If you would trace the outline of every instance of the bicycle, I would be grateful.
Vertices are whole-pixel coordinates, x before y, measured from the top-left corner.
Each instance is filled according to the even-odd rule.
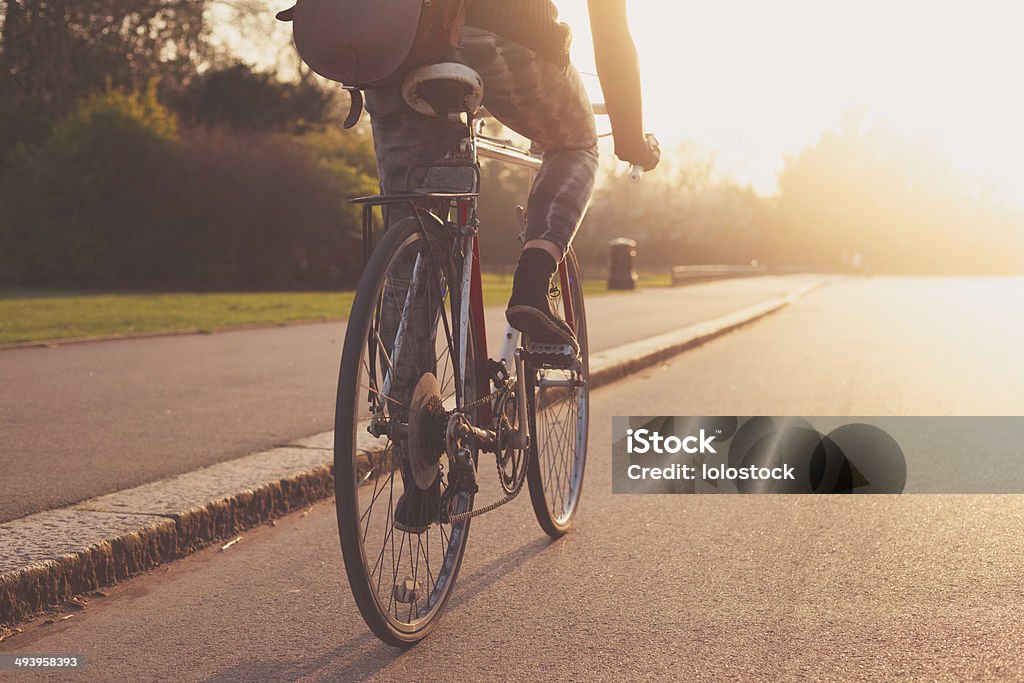
[[[444,611],[459,573],[472,518],[508,503],[528,487],[533,510],[544,532],[556,539],[571,527],[579,503],[586,461],[589,409],[587,328],[580,268],[571,248],[552,281],[552,303],[580,341],[578,357],[569,346],[533,344],[508,326],[498,359],[489,359],[486,342],[476,203],[480,192],[480,157],[494,159],[537,170],[541,156],[483,135],[482,82],[474,70],[460,64],[437,64],[413,70],[402,87],[411,107],[449,119],[455,143],[444,160],[410,169],[404,193],[351,199],[363,208],[364,271],[357,288],[344,344],[336,405],[334,467],[339,532],[349,585],[365,622],[382,641],[394,645],[410,645],[425,637]],[[420,534],[396,528],[395,505],[402,492],[413,485],[439,495],[438,520]],[[392,223],[374,246],[374,207],[407,210],[408,216]],[[494,454],[497,474],[485,505],[475,507],[484,471],[481,455]]]

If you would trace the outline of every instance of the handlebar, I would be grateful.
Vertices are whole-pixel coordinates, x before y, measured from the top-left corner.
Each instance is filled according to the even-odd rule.
[[[642,178],[645,172],[645,170],[640,165],[632,164],[628,176],[630,181],[637,184]],[[652,132],[645,135],[648,145],[649,145],[656,150],[660,150],[660,143]]]
[[[541,162],[540,157],[524,150],[512,146],[511,141],[484,137],[478,138],[477,147],[480,156],[502,161],[529,168],[534,171],[538,170]],[[643,178],[645,171],[640,165],[632,164],[627,175],[630,182],[637,183]],[[592,106],[595,116],[606,115],[607,111],[605,103],[593,103]],[[648,133],[646,136],[649,143],[655,147],[660,146],[654,134]],[[492,115],[481,107],[478,115],[481,119]]]
[[[630,166],[628,176],[631,183],[638,183],[642,179],[645,172],[641,166],[634,164]],[[606,104],[602,102],[592,103],[592,109],[595,116],[602,116],[608,114]],[[655,147],[659,147],[659,143],[653,134],[649,133],[646,136],[649,143]]]

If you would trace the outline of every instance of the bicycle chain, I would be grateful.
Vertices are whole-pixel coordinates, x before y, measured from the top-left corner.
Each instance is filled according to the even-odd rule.
[[[466,512],[453,514],[448,516],[448,520],[450,524],[455,524],[469,519],[493,510],[506,504],[517,497],[521,491],[522,487],[521,482],[516,491],[508,494],[503,498],[493,502],[481,508],[475,508]]]
[[[465,413],[490,401],[500,396],[505,391],[511,387],[514,382],[512,377],[502,381],[500,387],[487,395],[451,412],[451,414],[458,412]]]
[[[510,502],[518,496],[521,491],[526,478],[524,475],[518,483],[516,489],[500,499],[482,507],[447,516],[450,524],[455,524],[491,511]],[[498,397],[512,386],[513,382],[512,377],[502,381],[502,386],[489,394],[453,412],[466,412]],[[495,458],[498,469],[498,476],[502,477],[501,466]],[[523,468],[527,467],[525,458],[529,457],[528,452],[524,456]]]

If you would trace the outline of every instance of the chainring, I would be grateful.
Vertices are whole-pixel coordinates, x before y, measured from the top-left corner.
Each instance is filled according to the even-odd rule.
[[[525,463],[526,453],[525,449],[516,449],[511,442],[512,434],[518,426],[518,406],[514,388],[508,388],[495,403],[495,411],[497,426],[497,440],[499,447],[496,456],[499,481],[502,489],[507,495],[518,491],[522,484],[526,470]]]

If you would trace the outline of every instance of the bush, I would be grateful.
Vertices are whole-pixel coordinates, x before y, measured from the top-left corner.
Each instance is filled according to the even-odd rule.
[[[369,127],[358,126],[350,130],[343,130],[338,126],[305,133],[295,139],[316,156],[321,167],[335,176],[338,182],[347,184],[355,182],[361,177],[363,181],[375,179],[377,171],[373,142]],[[370,190],[375,191],[375,183],[371,182]]]
[[[11,153],[0,194],[0,281],[8,284],[116,288],[325,288],[353,285],[358,275],[359,214],[346,202],[348,196],[372,192],[376,183],[365,171],[370,158],[357,141],[337,145],[326,157],[314,144],[281,135],[256,137],[223,130],[179,131],[174,117],[157,103],[152,88],[143,94],[112,90],[83,102],[40,147],[19,146]]]
[[[173,154],[177,122],[156,101],[152,87],[147,92],[130,94],[115,90],[86,99],[77,110],[59,124],[41,148],[19,145],[11,152],[0,198],[0,257],[5,281],[60,284],[85,283],[108,284],[121,256],[131,253],[139,216],[130,214],[133,207],[151,201],[158,189],[145,181],[162,172],[161,163]]]
[[[240,130],[306,130],[309,126],[326,122],[335,109],[334,94],[311,81],[294,83],[280,82],[274,74],[256,72],[245,64],[237,64],[229,67],[211,70],[196,78],[182,94],[176,108],[191,122],[197,124],[222,126]]]
[[[373,180],[353,170],[341,183],[338,175],[325,170],[313,151],[287,137],[252,137],[221,131],[198,131],[184,144],[184,172],[171,183],[175,194],[185,198],[175,221],[181,227],[192,250],[173,271],[190,273],[189,282],[193,286],[252,289],[309,287],[324,288],[354,285],[358,276],[360,227],[358,211],[347,203],[348,196],[373,192]]]

